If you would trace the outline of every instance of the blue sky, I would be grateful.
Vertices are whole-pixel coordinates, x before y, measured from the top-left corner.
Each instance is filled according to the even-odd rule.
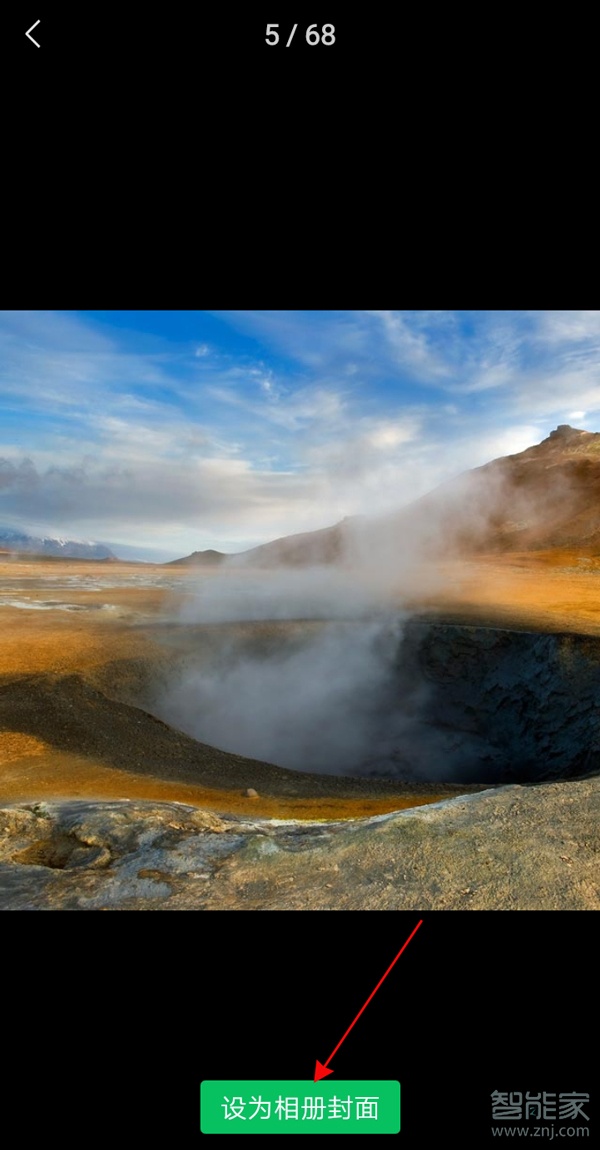
[[[0,525],[109,543],[119,555],[138,547],[140,556],[161,560],[212,547],[232,553],[286,534],[328,526],[347,515],[384,512],[406,504],[455,474],[540,441],[559,423],[600,431],[600,312],[304,311],[0,312]]]

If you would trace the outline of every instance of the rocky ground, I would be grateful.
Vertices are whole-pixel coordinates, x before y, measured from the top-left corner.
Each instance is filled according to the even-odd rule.
[[[288,909],[352,910],[449,909],[600,909],[600,779],[532,786],[511,786],[370,819],[319,823],[219,817],[211,813],[177,803],[113,802],[74,802],[16,805],[0,810],[0,904],[13,909],[283,910]]]

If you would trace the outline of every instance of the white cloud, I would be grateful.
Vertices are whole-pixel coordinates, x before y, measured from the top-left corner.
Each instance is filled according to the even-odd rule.
[[[537,324],[538,337],[541,341],[554,343],[590,341],[600,343],[600,310],[574,311],[551,311],[534,313]]]
[[[8,462],[1,475],[0,516],[54,523],[64,532],[141,544],[160,538],[164,547],[176,539],[184,552],[209,546],[238,549],[282,535],[325,526],[351,514],[393,510],[463,470],[529,447],[566,419],[579,423],[600,413],[600,313],[456,313],[367,311],[339,313],[226,313],[233,323],[263,342],[258,359],[191,340],[187,346],[164,346],[157,338],[148,350],[137,350],[109,328],[103,332],[66,313],[0,313],[0,397],[8,420],[0,453]],[[273,364],[268,360],[271,346],[278,354]]]
[[[569,370],[541,372],[536,371],[521,379],[518,389],[515,387],[512,409],[515,413],[524,412],[551,420],[558,418],[561,420],[567,406],[591,413],[600,412],[600,361],[597,369]]]
[[[220,403],[236,408],[256,418],[262,423],[267,422],[289,431],[297,431],[312,426],[317,427],[330,426],[332,420],[341,417],[345,407],[345,398],[342,391],[320,386],[300,388],[284,397],[283,392],[267,381],[269,386],[264,386],[265,381],[261,380],[260,394],[255,397],[250,397],[231,387],[224,387],[220,385],[209,385],[206,390],[209,396]]]
[[[424,332],[412,329],[402,314],[390,311],[372,311],[365,314],[376,318],[381,322],[384,335],[392,350],[394,359],[399,366],[407,367],[419,377],[428,380],[437,380],[439,376],[447,376],[448,366],[445,361],[432,350]]]

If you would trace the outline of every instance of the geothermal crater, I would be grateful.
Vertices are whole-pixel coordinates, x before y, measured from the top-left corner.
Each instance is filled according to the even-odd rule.
[[[593,773],[600,763],[600,641],[586,636],[533,633],[401,618],[397,616],[359,621],[242,623],[187,629],[187,653],[174,681],[149,703],[153,713],[202,742],[294,770],[415,781],[492,784],[567,778]],[[194,655],[193,631],[202,654]]]
[[[427,686],[423,694],[422,712],[415,719],[416,750],[415,767],[432,777],[481,782],[519,782],[571,777],[594,772],[600,763],[600,717],[597,705],[600,683],[600,642],[583,636],[542,634],[464,626],[409,623],[398,654],[397,681],[400,693],[421,679]]]

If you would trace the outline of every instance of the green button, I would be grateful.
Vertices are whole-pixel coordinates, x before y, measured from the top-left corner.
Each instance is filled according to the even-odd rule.
[[[294,1081],[254,1080],[233,1081],[221,1080],[205,1080],[200,1085],[200,1130],[206,1134],[259,1134],[312,1133],[395,1134],[400,1131],[400,1083],[396,1081],[333,1081],[313,1083],[309,1080]]]

